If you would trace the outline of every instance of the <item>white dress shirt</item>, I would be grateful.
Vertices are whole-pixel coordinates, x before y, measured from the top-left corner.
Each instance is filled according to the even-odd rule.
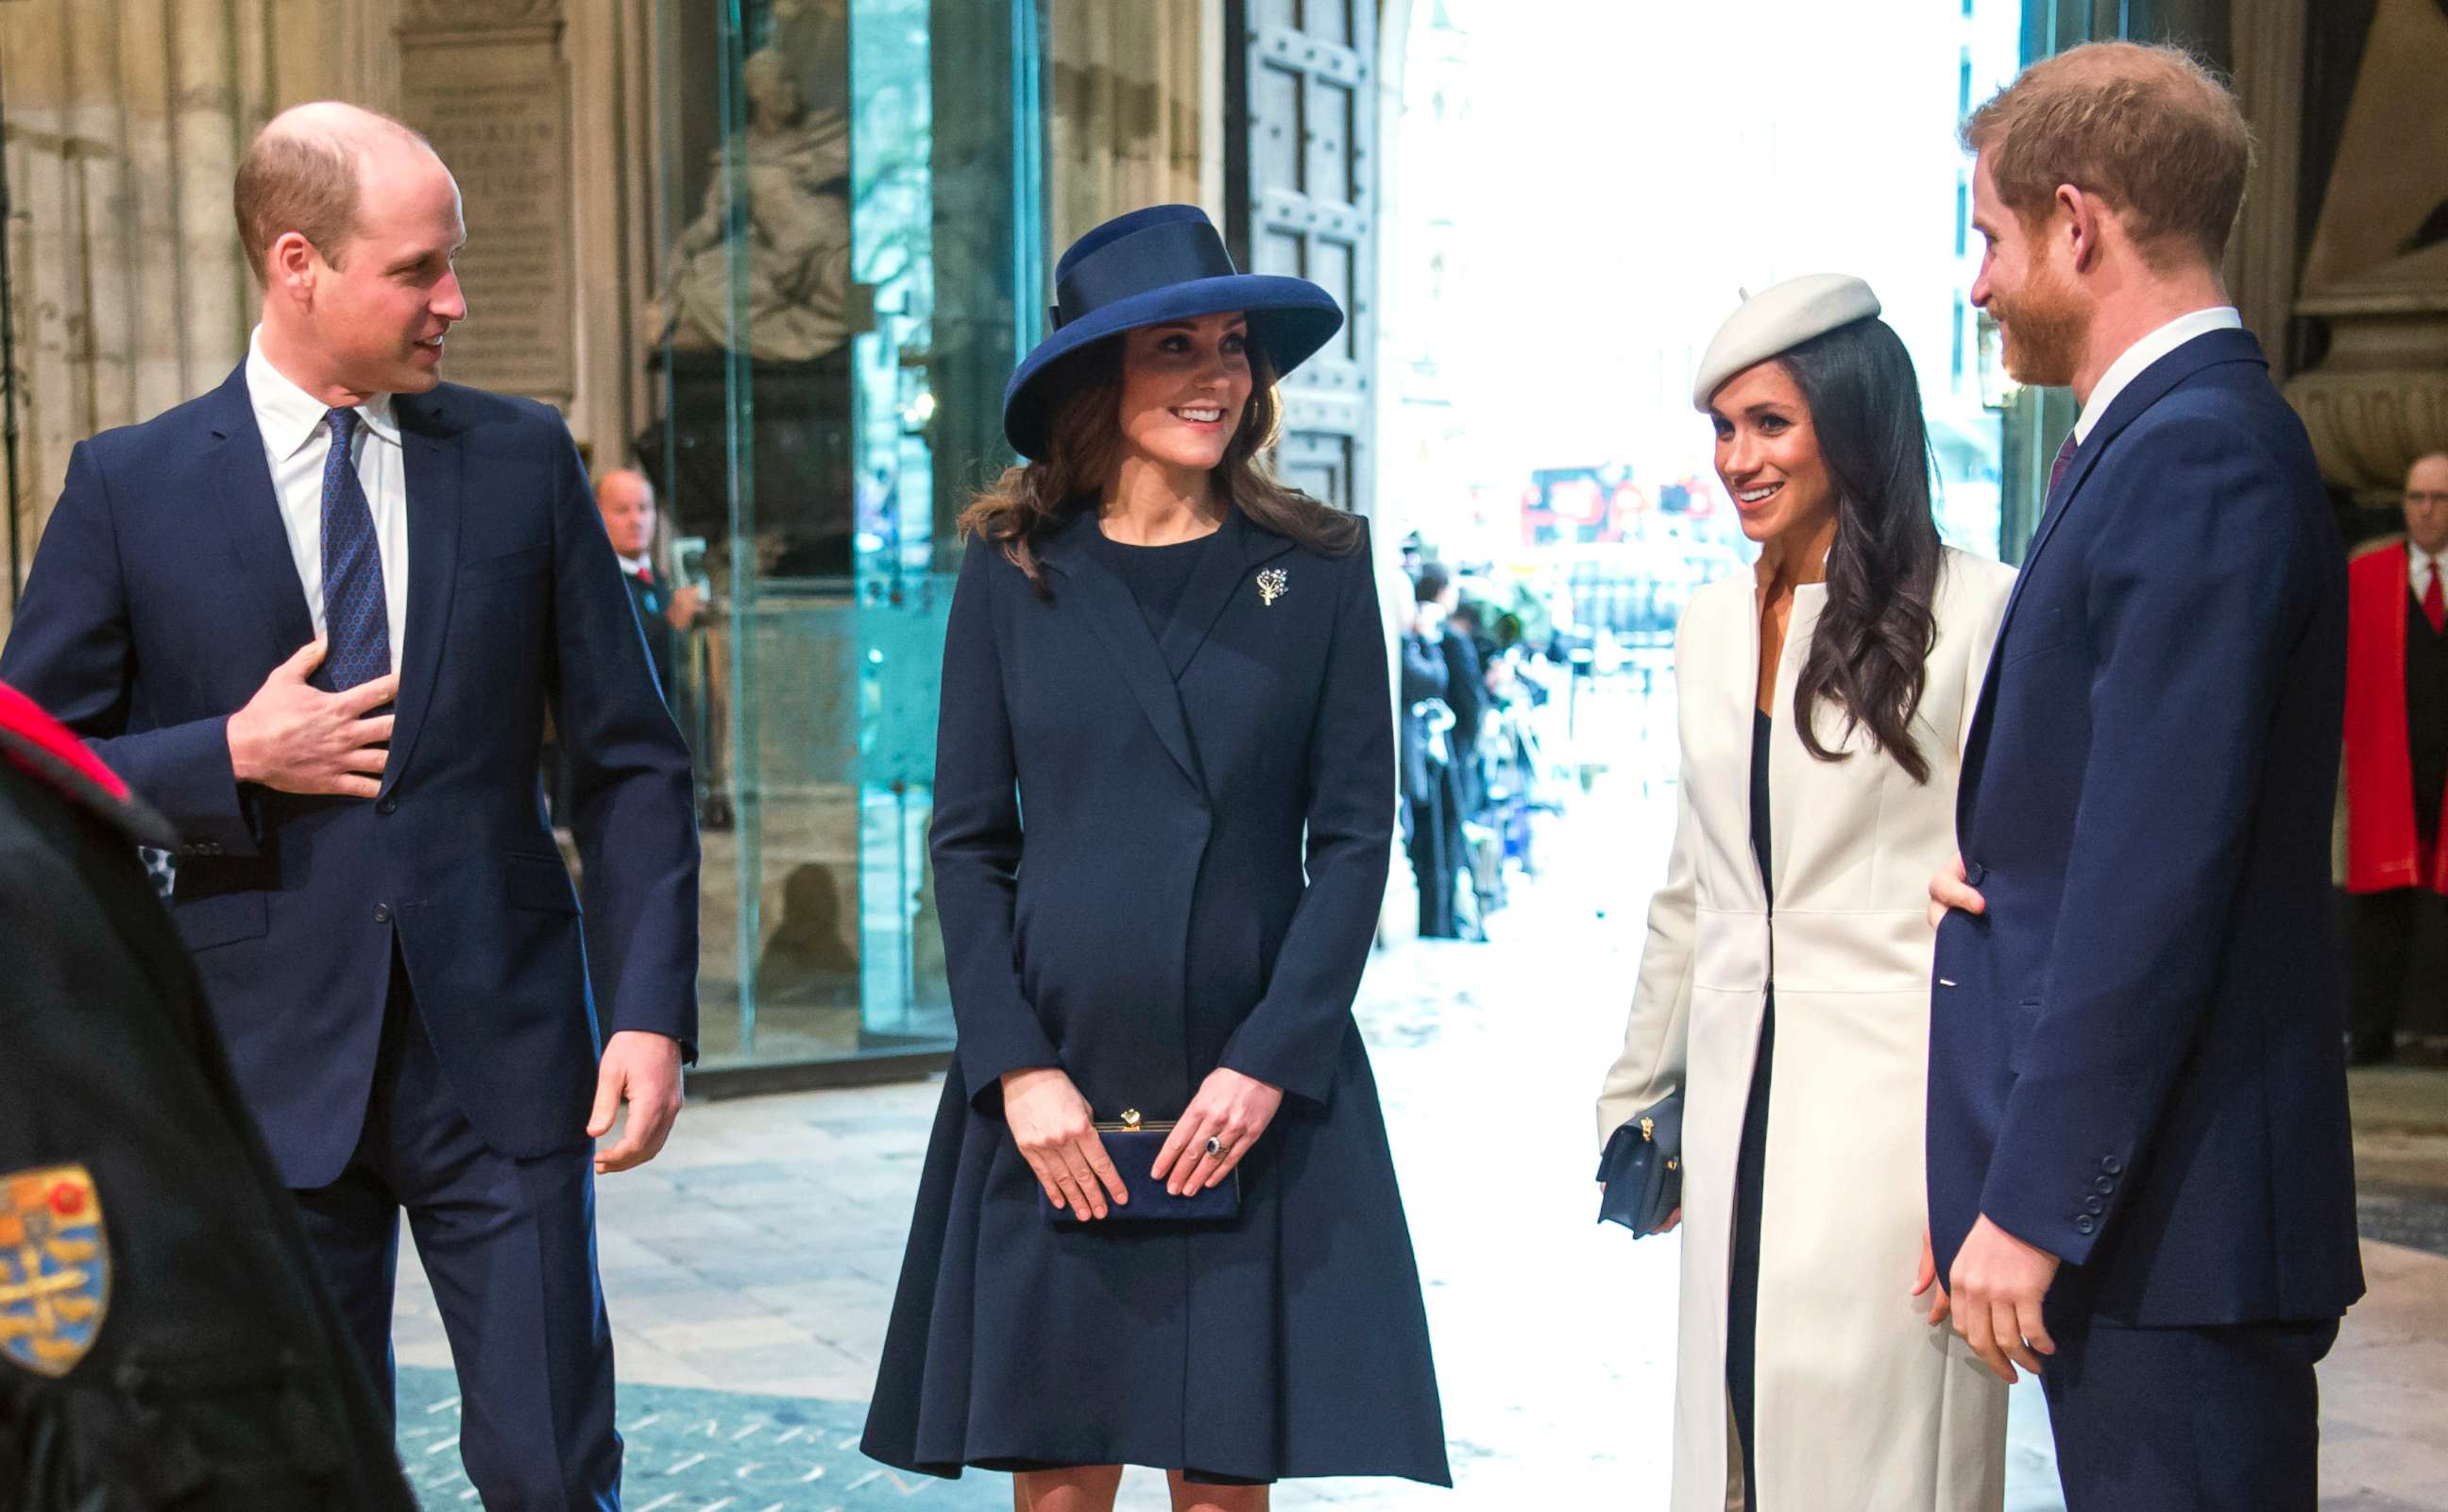
[[[322,478],[331,445],[325,406],[278,371],[263,354],[259,326],[251,337],[244,377],[269,465],[274,489],[316,637],[326,632],[321,547]],[[402,440],[390,394],[376,394],[355,409],[361,421],[353,439],[354,463],[373,517],[383,579],[393,672],[399,670],[405,637],[408,592],[407,501]]]
[[[2408,584],[2411,596],[2419,602],[2424,597],[2434,577],[2442,569],[2444,554],[2427,553],[2409,538],[2406,543],[2408,565]],[[2443,591],[2448,591],[2448,584],[2443,584]]]
[[[2084,442],[2113,401],[2131,382],[2152,364],[2192,339],[2217,330],[2243,330],[2240,315],[2233,306],[2216,306],[2182,316],[2140,338],[2111,364],[2082,408],[2074,431],[2077,446]]]

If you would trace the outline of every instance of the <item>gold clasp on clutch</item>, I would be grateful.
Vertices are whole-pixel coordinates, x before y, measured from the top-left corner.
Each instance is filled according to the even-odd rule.
[[[1139,1129],[1142,1120],[1140,1112],[1135,1108],[1124,1110],[1121,1116],[1121,1121],[1125,1130],[1136,1131]]]
[[[1654,1141],[1654,1120],[1644,1117],[1640,1121],[1640,1131],[1644,1141]]]

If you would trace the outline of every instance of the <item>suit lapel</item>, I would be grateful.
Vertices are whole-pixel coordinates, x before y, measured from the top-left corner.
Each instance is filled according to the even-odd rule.
[[[1959,790],[1959,817],[1969,813],[1980,755],[1985,749],[1990,712],[1995,699],[1999,669],[2006,647],[2006,628],[2012,623],[2033,568],[2042,550],[2105,447],[2108,428],[2104,420],[2085,444],[2078,448],[2063,477],[2044,503],[2041,520],[2011,588],[1980,687],[1974,721],[1967,738]]]
[[[2198,336],[2159,359],[2134,377],[2111,404],[2086,442],[2079,447],[2063,481],[2048,501],[2002,619],[1997,644],[2002,648],[2025,583],[2100,460],[2116,436],[2180,384],[2209,367],[2236,360],[2264,361],[2257,342],[2246,332],[2222,329]]]
[[[462,500],[461,452],[446,411],[434,396],[421,395],[395,399],[402,436],[408,506],[409,582],[405,640],[399,658],[401,683],[392,750],[381,789],[387,796],[408,763],[430,705],[453,598]]]
[[[2105,449],[2111,433],[2109,422],[2124,406],[2122,394],[2111,412],[2077,450],[2062,479],[2044,503],[2042,518],[2018,572],[1992,645],[1992,655],[1981,682],[1977,708],[1960,766],[1957,807],[1959,833],[1972,811],[1999,679],[1998,675],[2008,648],[2007,631],[2013,622],[2027,584],[2042,551]]]
[[[1061,574],[1064,587],[1057,596],[1058,606],[1076,610],[1102,642],[1123,680],[1164,746],[1193,784],[1204,792],[1203,777],[1173,676],[1131,589],[1099,559],[1084,532],[1096,530],[1094,507],[1082,506],[1037,549],[1040,559]]]
[[[1972,812],[2003,660],[2010,650],[2009,632],[2037,565],[2090,477],[2117,435],[2181,384],[2209,368],[2232,361],[2266,362],[2256,340],[2247,332],[2220,329],[2193,338],[2145,369],[2112,402],[2088,439],[2079,446],[2063,480],[2045,504],[2042,517],[2001,617],[1962,763],[1958,806],[1959,831]]]
[[[1161,648],[1170,676],[1177,682],[1207,640],[1227,605],[1241,592],[1255,594],[1254,575],[1262,564],[1293,548],[1292,541],[1251,524],[1238,508],[1233,508],[1200,558],[1162,638]]]
[[[240,574],[252,599],[265,606],[278,660],[284,660],[314,639],[313,621],[277,498],[241,364],[216,392],[210,426],[213,441],[204,464],[216,482],[223,535],[237,554]]]

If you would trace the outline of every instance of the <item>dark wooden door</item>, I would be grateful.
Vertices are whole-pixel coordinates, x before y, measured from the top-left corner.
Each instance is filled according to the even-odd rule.
[[[1285,419],[1277,467],[1288,481],[1328,504],[1366,515],[1372,507],[1375,328],[1377,0],[1227,0],[1227,239],[1244,271],[1307,278],[1330,291],[1348,314],[1338,337],[1284,382]]]

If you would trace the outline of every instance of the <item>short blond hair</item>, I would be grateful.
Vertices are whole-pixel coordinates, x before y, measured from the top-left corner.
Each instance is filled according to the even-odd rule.
[[[431,150],[426,138],[394,117],[360,106],[323,102],[284,110],[258,133],[239,163],[234,183],[233,207],[243,250],[259,281],[268,283],[268,249],[288,231],[299,233],[335,268],[355,230],[361,159],[367,150],[386,137]]]
[[[2230,88],[2199,59],[2180,47],[2103,42],[2080,46],[2032,66],[1965,120],[1960,136],[1966,150],[1985,157],[2001,201],[2028,222],[2045,220],[2058,185],[2071,184],[2101,199],[2120,214],[2144,258],[2157,265],[2177,250],[2198,254],[2214,265],[2222,259],[2242,204],[2254,156],[2249,128]]]

